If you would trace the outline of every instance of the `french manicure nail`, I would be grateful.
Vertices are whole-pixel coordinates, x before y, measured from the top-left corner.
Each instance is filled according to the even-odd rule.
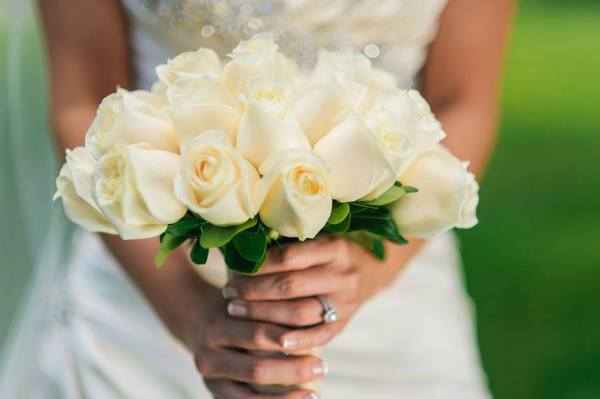
[[[227,308],[229,315],[236,317],[243,317],[247,315],[248,311],[246,306],[242,304],[233,302],[232,302],[230,303],[229,303]]]
[[[313,367],[313,374],[316,375],[327,375],[328,371],[328,368],[326,363],[322,361],[314,366]]]
[[[301,399],[319,399],[317,395],[314,393],[310,393],[306,395]]]
[[[235,287],[227,286],[222,289],[222,294],[225,299],[230,299],[237,298],[239,295],[237,290]]]
[[[283,348],[286,349],[296,349],[294,348],[298,347],[299,341],[297,338],[287,337],[289,338],[284,338],[283,343]]]

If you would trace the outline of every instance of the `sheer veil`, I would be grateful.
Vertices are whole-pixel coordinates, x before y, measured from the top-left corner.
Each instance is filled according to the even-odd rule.
[[[59,322],[60,316],[51,311],[53,302],[60,298],[56,283],[63,279],[70,241],[71,227],[62,214],[59,204],[51,202],[57,168],[57,162],[47,125],[46,73],[35,3],[27,0],[3,0],[0,10],[1,90],[2,96],[0,150],[0,311],[0,391],[3,397],[20,397],[11,382],[33,379],[36,372],[34,364],[39,355],[39,343],[49,324]]]

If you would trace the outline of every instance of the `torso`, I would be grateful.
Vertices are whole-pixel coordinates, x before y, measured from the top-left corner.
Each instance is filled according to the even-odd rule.
[[[260,31],[271,31],[285,54],[296,59],[301,66],[310,66],[320,46],[340,50],[362,51],[377,65],[395,74],[401,87],[415,86],[416,76],[424,64],[428,47],[436,32],[438,19],[446,4],[445,0],[173,0],[123,0],[131,22],[131,42],[139,86],[148,87],[154,79],[154,67],[176,53],[200,47],[210,47],[223,57],[240,41]]]
[[[437,22],[446,0],[142,0],[122,0],[130,19],[131,44],[138,88],[149,88],[155,80],[154,68],[176,53],[203,46],[212,48],[223,57],[241,40],[261,30],[273,31],[283,51],[303,65],[310,66],[318,47],[364,51],[380,66],[395,74],[400,86],[414,86],[425,61],[428,47],[437,30]],[[426,246],[391,287],[365,306],[342,335],[323,351],[331,372],[322,385],[322,397],[329,399],[389,399],[407,398],[416,399],[458,397],[466,399],[489,398],[480,369],[472,328],[471,307],[462,284],[459,255],[452,235],[447,235]],[[57,332],[48,336],[41,358],[46,364],[64,364],[64,353],[55,349],[64,345],[73,364],[69,371],[54,367],[45,377],[50,388],[60,387],[62,393],[75,389],[82,397],[210,398],[194,368],[191,357],[168,333],[143,297],[95,236],[80,231],[67,285],[70,324],[56,326]],[[223,269],[219,258],[209,262]]]

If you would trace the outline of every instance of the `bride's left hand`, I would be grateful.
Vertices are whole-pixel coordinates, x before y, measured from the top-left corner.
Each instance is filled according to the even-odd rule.
[[[368,272],[383,268],[382,264],[356,243],[338,238],[324,238],[316,240],[274,248],[270,251],[267,261],[258,274],[250,277],[238,277],[231,281],[223,290],[223,295],[229,300],[228,313],[233,317],[257,320],[288,326],[312,328],[292,330],[281,337],[281,345],[291,352],[306,350],[323,346],[343,330],[362,303],[380,289],[382,285]],[[325,295],[337,311],[337,321],[327,324],[320,324],[323,320],[323,307],[315,296]]]

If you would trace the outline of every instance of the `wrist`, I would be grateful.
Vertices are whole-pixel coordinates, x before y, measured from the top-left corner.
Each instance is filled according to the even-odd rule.
[[[381,261],[377,259],[370,253],[362,248],[358,249],[365,255],[361,256],[357,256],[361,277],[360,290],[359,294],[361,303],[365,302],[392,284],[395,280],[398,274],[404,270],[407,264],[425,241],[416,239],[405,245],[400,245],[390,242],[385,242],[386,255],[385,259]]]
[[[186,278],[186,281],[181,284],[177,285],[175,297],[171,297],[166,306],[164,311],[166,315],[163,320],[173,335],[191,351],[195,353],[197,344],[197,333],[203,320],[207,317],[209,312],[214,308],[217,301],[222,300],[220,290],[207,282],[193,270],[192,266],[188,264],[184,264],[179,266],[188,268],[189,274]]]

